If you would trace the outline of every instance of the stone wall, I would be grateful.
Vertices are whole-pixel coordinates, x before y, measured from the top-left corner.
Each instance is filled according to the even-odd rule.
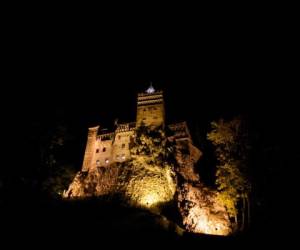
[[[88,171],[90,169],[94,162],[95,151],[97,135],[99,129],[99,125],[95,127],[89,128],[88,135],[87,143],[84,158],[82,170],[84,171]]]
[[[154,94],[140,94],[138,95],[137,106],[137,119],[136,117],[137,126],[141,126],[139,125],[143,124],[146,126],[156,126],[163,125],[165,122],[165,114],[163,96],[163,92],[159,91],[161,92],[157,92]]]
[[[125,132],[120,132],[116,133],[115,139],[114,141],[112,154],[112,158],[114,162],[123,162],[128,160],[129,158],[130,160],[130,143],[134,135],[134,131],[127,131]]]

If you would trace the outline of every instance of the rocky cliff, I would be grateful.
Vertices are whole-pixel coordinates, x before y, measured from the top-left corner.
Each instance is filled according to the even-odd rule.
[[[102,196],[109,197],[119,197],[121,202],[130,206],[144,208],[156,213],[159,213],[164,206],[171,202],[176,203],[182,218],[181,225],[185,227],[187,231],[209,234],[225,235],[230,233],[230,225],[227,214],[224,208],[217,200],[214,192],[210,191],[201,184],[199,176],[194,166],[202,154],[191,142],[187,140],[175,141],[166,136],[164,131],[160,129],[155,131],[144,128],[136,132],[137,135],[131,149],[131,159],[126,162],[114,164],[108,167],[100,167],[84,172],[79,172],[70,185],[68,190],[64,192],[64,198],[76,198],[83,199],[89,197],[98,197]]]

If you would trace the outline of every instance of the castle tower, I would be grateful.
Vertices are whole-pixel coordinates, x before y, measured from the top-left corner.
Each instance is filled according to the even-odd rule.
[[[92,166],[94,162],[95,154],[96,143],[98,130],[99,130],[99,126],[95,126],[97,127],[93,127],[89,128],[88,135],[87,143],[83,162],[82,171],[88,171]]]
[[[146,126],[157,126],[164,125],[165,121],[165,113],[163,96],[163,92],[161,91],[155,91],[151,83],[151,86],[147,89],[145,93],[142,93],[138,94],[137,103],[137,116],[136,120],[137,124],[137,127],[142,125],[142,124]]]

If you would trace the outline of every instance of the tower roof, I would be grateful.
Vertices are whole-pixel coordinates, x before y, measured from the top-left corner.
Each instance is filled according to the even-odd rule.
[[[149,87],[146,91],[146,93],[151,94],[155,92],[155,90],[153,86],[152,87],[152,82],[151,82]]]

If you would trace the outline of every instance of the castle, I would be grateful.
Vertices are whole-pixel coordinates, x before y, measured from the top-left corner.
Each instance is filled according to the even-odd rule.
[[[69,187],[63,194],[64,198],[75,198],[100,197],[104,198],[121,197],[119,201],[134,207],[139,207],[157,212],[168,203],[176,202],[182,218],[182,225],[189,231],[210,234],[226,235],[230,233],[230,222],[224,206],[217,200],[217,193],[204,188],[195,167],[196,162],[200,159],[202,152],[194,145],[186,122],[165,125],[165,112],[163,92],[157,91],[151,86],[143,93],[139,93],[137,97],[137,103],[136,122],[121,124],[116,123],[114,131],[109,133],[98,126],[89,128],[87,142],[82,169],[76,175]],[[160,159],[167,159],[159,156],[171,148],[172,163]],[[152,133],[157,133],[159,137],[147,136]],[[167,142],[173,146],[168,149]],[[135,149],[142,148],[141,152]],[[140,132],[146,130],[145,134]]]
[[[126,161],[130,159],[130,143],[135,135],[135,130],[140,126],[153,127],[157,127],[161,126],[165,129],[165,112],[163,91],[156,91],[152,85],[143,93],[139,93],[137,97],[137,103],[136,122],[121,124],[116,124],[116,127],[114,131],[109,133],[104,132],[108,130],[101,130],[99,126],[89,128],[87,142],[82,169],[82,172],[87,172],[94,169],[104,167],[108,167],[114,163]],[[181,167],[181,172],[184,178],[190,180],[197,180],[198,178],[193,169],[194,163],[198,161],[202,152],[193,145],[191,136],[186,122],[180,122],[182,123],[171,124],[166,127],[171,131],[172,139],[176,141],[177,153],[176,155]],[[180,154],[180,149],[184,148],[187,148],[190,153],[188,158],[183,159]]]

